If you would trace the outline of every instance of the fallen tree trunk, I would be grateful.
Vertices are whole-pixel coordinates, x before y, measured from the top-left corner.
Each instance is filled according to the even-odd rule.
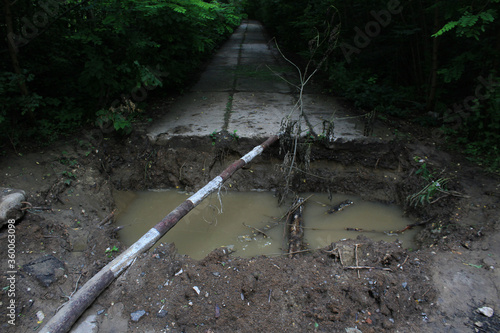
[[[303,237],[304,233],[303,224],[303,219],[302,215],[303,211],[303,207],[302,203],[304,202],[304,198],[298,198],[291,207],[293,207],[287,219],[288,235],[289,251],[288,249],[289,258],[293,258],[295,255],[303,250]]]
[[[42,333],[59,333],[68,332],[72,326],[85,310],[89,307],[105,288],[109,286],[113,280],[119,276],[138,256],[149,249],[183,217],[203,200],[211,193],[216,190],[239,169],[261,153],[279,138],[276,136],[271,136],[263,143],[225,169],[220,175],[216,177],[201,189],[177,207],[129,248],[107,265],[93,277],[79,290],[75,293],[59,312],[54,315],[40,331]]]

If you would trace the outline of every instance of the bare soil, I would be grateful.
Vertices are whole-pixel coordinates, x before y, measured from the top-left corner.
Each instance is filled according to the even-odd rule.
[[[100,332],[346,332],[402,332],[498,332],[500,328],[499,311],[499,264],[500,257],[499,219],[500,181],[498,176],[469,163],[461,155],[447,153],[437,148],[435,142],[418,138],[431,136],[414,129],[408,136],[389,142],[367,139],[325,147],[319,143],[313,146],[308,172],[295,172],[292,190],[297,193],[310,191],[355,194],[367,199],[399,204],[417,222],[427,222],[418,237],[420,249],[402,249],[398,243],[374,242],[366,238],[341,241],[320,250],[305,252],[290,260],[287,256],[244,259],[224,248],[216,249],[200,262],[176,253],[174,244],[164,244],[144,254],[98,298],[82,318],[94,314]],[[222,147],[212,145],[211,138],[178,138],[167,146],[151,146],[140,127],[130,137],[104,136],[97,130],[82,134],[79,138],[53,144],[48,148],[23,154],[11,152],[1,158],[0,186],[22,189],[27,192],[29,205],[24,218],[16,224],[16,326],[7,324],[9,298],[5,287],[0,294],[0,329],[4,332],[36,332],[74,292],[125,248],[115,237],[113,224],[101,223],[114,209],[112,189],[184,188],[188,191],[197,190],[232,161],[246,153],[258,140],[241,140]],[[239,171],[226,185],[231,190],[265,189],[283,193],[283,176],[279,167],[283,157],[277,145],[267,151],[247,168]],[[433,203],[413,207],[408,205],[406,198],[429,183],[416,173],[423,165],[414,159],[415,155],[425,160],[429,169],[449,179],[447,193],[438,193],[432,199]],[[45,284],[29,270],[36,259],[44,260],[49,254],[63,262],[63,267],[45,273]],[[2,287],[7,286],[6,241],[7,228],[0,229]],[[492,307],[496,313],[490,318],[477,313],[476,309],[482,306]],[[146,313],[136,322],[131,319],[131,314],[142,309]],[[369,268],[353,269],[349,266],[365,266]],[[39,311],[43,312],[45,319],[36,316]]]

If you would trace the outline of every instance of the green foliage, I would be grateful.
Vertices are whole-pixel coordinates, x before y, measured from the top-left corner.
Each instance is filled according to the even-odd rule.
[[[350,45],[352,52],[347,60],[345,48],[339,48],[322,67],[322,72],[315,77],[324,81],[326,93],[345,96],[358,108],[366,110],[376,110],[378,117],[394,116],[413,121],[422,126],[442,126],[451,141],[457,143],[458,149],[467,153],[471,159],[498,169],[498,120],[500,113],[495,92],[487,91],[493,97],[480,101],[471,109],[459,114],[460,121],[453,124],[446,122],[446,112],[456,104],[462,104],[466,97],[476,95],[478,78],[494,73],[500,63],[500,55],[498,51],[499,11],[500,0],[458,1],[435,1],[401,2],[402,10],[399,14],[389,15],[388,1],[364,0],[344,3],[331,0],[248,0],[245,5],[250,16],[263,21],[283,48],[301,54],[308,60],[309,42],[314,42],[316,35],[326,23],[325,14],[335,6],[342,23],[338,45]]]
[[[18,36],[17,41],[24,39],[27,43],[20,43],[18,56],[23,76],[13,74],[9,53],[5,52],[0,55],[0,124],[1,136],[10,135],[8,129],[12,128],[28,137],[41,136],[46,143],[85,124],[95,122],[96,111],[100,121],[112,121],[113,127],[123,132],[130,132],[133,118],[121,113],[108,112],[118,101],[130,99],[135,103],[144,101],[148,93],[157,87],[168,89],[181,89],[187,77],[240,22],[242,16],[239,0],[231,0],[222,2],[195,0],[150,0],[70,1],[59,5],[45,27],[38,29],[39,34],[26,39],[22,33],[23,27],[41,8],[36,2],[21,0],[12,3],[12,13],[26,15],[14,17],[14,31]],[[22,94],[19,88],[19,80],[26,82],[29,94]],[[28,115],[32,118],[28,126],[22,128]]]
[[[411,206],[417,207],[419,205],[432,204],[431,198],[432,200],[435,196],[435,195],[441,192],[447,192],[446,183],[450,180],[446,178],[441,178],[436,180],[432,180],[428,183],[418,192],[407,197],[407,200]]]
[[[430,170],[426,159],[415,156],[414,159],[415,162],[420,164],[420,166],[415,173],[415,174],[420,176],[425,182],[425,184],[423,188],[417,192],[407,197],[407,201],[411,207],[412,206],[416,207],[419,205],[425,206],[424,205],[433,203],[432,198],[436,201],[440,199],[434,199],[438,193],[445,193],[448,191],[446,186],[449,180],[450,179],[442,177],[436,180],[436,172]]]
[[[415,172],[416,176],[420,174],[423,179],[430,182],[434,175],[434,173],[431,173],[429,169],[427,167],[427,162],[423,159],[417,156],[415,156],[414,159],[415,162],[421,163],[420,168]]]
[[[111,248],[107,248],[105,251],[105,252],[107,255],[107,257],[112,257],[113,253],[118,252],[119,250],[119,249],[116,245]]]
[[[500,171],[500,84],[492,86],[485,98],[481,99],[475,99],[471,108],[463,112],[462,126],[451,127],[443,126],[443,130],[448,137],[451,145],[456,149],[466,153],[471,161],[484,165],[493,171]],[[500,77],[493,77],[493,82],[500,82]]]
[[[497,10],[492,8],[482,11],[476,14],[472,14],[473,5],[468,5],[458,11],[463,13],[461,17],[454,21],[447,22],[439,31],[432,35],[432,37],[438,37],[451,31],[455,30],[457,36],[460,37],[474,38],[479,41],[479,36],[486,31],[485,27],[494,22],[498,15]],[[491,0],[491,3],[499,3],[500,0]]]

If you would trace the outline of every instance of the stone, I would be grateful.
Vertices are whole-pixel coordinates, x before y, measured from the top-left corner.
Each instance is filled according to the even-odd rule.
[[[146,311],[142,310],[141,310],[131,313],[131,317],[132,321],[137,322],[146,314]]]
[[[487,317],[492,317],[494,313],[494,310],[490,307],[485,307],[487,306],[479,308],[478,307],[477,311]]]
[[[346,333],[361,333],[363,332],[356,328],[347,328],[345,329]]]
[[[88,316],[71,330],[71,333],[97,333],[98,331],[97,316],[94,314]]]
[[[72,251],[75,252],[84,252],[88,246],[88,242],[89,232],[81,229],[73,230],[74,229],[69,229],[69,241],[72,246]]]
[[[163,318],[167,316],[168,313],[169,312],[163,309],[161,309],[157,314],[156,316],[159,318]]]
[[[8,223],[8,220],[11,219],[17,220],[24,216],[24,212],[21,208],[23,204],[21,203],[26,200],[25,198],[25,193],[23,190],[0,187],[0,227]]]
[[[99,332],[128,332],[128,320],[124,310],[124,304],[120,302],[116,303],[107,310],[107,315],[103,316],[102,321],[99,326]]]
[[[33,275],[43,286],[47,287],[58,280],[62,276],[64,275],[64,263],[58,259],[51,255],[47,255],[34,260],[27,264],[23,266],[23,270],[30,275]]]
[[[486,268],[490,269],[494,269],[494,268],[497,264],[496,260],[494,258],[490,257],[487,257],[483,259],[483,262],[486,267]]]

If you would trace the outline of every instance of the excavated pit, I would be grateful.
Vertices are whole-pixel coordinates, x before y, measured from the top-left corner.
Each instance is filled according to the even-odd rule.
[[[420,189],[421,179],[414,174],[414,156],[397,143],[370,139],[361,139],[352,141],[323,144],[319,142],[309,143],[308,162],[301,155],[297,155],[297,163],[291,171],[283,163],[284,155],[278,144],[273,145],[250,163],[234,174],[221,188],[223,195],[214,194],[202,205],[185,218],[189,223],[190,217],[201,214],[207,224],[217,223],[219,213],[224,207],[224,197],[227,192],[243,194],[252,191],[259,191],[274,197],[265,200],[272,200],[277,210],[275,214],[268,214],[269,220],[234,220],[239,225],[244,224],[258,228],[270,224],[280,209],[286,211],[288,203],[296,196],[309,196],[311,192],[321,196],[319,200],[311,199],[312,205],[323,205],[325,213],[331,207],[346,199],[353,198],[359,201],[386,207],[402,217],[397,223],[386,227],[375,218],[372,224],[363,222],[357,223],[356,218],[341,227],[345,229],[356,229],[333,238],[332,241],[348,238],[355,239],[363,228],[363,235],[377,240],[394,241],[405,238],[404,248],[418,248],[425,236],[417,234],[421,227],[409,228],[400,237],[395,231],[405,229],[407,225],[417,224],[442,214],[428,209],[418,209],[409,205],[407,197]],[[230,137],[215,138],[175,137],[165,145],[151,145],[136,158],[109,156],[117,162],[113,167],[111,179],[118,194],[118,226],[125,227],[119,234],[126,245],[130,245],[171,210],[164,207],[152,208],[143,204],[145,210],[161,210],[139,221],[140,226],[132,226],[142,213],[136,211],[132,221],[126,218],[126,208],[131,202],[133,191],[161,190],[182,191],[186,197],[202,187],[227,167],[265,139],[237,139]],[[235,241],[222,239],[209,246],[234,245]],[[249,205],[244,200],[254,200],[251,196],[232,203],[242,208]],[[190,238],[186,235],[176,241],[176,236],[167,237],[169,242],[181,243]],[[199,260],[210,251],[205,249],[193,256]],[[165,205],[173,208],[183,200],[177,198],[167,199],[178,203]],[[183,225],[179,234],[189,231],[189,226]],[[313,229],[324,228],[324,224],[308,226]],[[184,253],[188,253],[188,245],[181,245]],[[285,186],[289,171],[289,188]],[[247,236],[243,231],[238,230],[242,237]],[[276,253],[276,245],[269,253]],[[240,251],[239,256],[250,256]],[[385,231],[387,237],[378,237]],[[357,210],[355,205],[348,210]],[[321,247],[315,243],[312,248]],[[257,255],[267,253],[251,252]],[[283,196],[284,202],[278,203]]]
[[[171,244],[163,243],[139,256],[96,300],[80,319],[97,320],[99,331],[141,332],[162,330],[175,332],[280,331],[341,331],[357,328],[363,332],[443,331],[450,321],[456,327],[462,327],[476,306],[496,304],[494,270],[480,265],[493,265],[498,242],[493,231],[497,215],[496,182],[459,158],[422,143],[363,138],[330,144],[317,141],[304,144],[297,155],[295,168],[284,167],[285,152],[277,143],[236,173],[224,184],[222,201],[231,206],[224,196],[226,191],[239,194],[256,189],[267,192],[275,204],[286,191],[287,175],[290,170],[288,200],[297,194],[307,197],[311,192],[329,206],[328,194],[333,195],[332,205],[346,198],[397,206],[409,221],[422,224],[415,238],[416,246],[409,249],[396,242],[372,240],[355,232],[345,240],[335,240],[329,245],[299,254],[291,259],[286,255],[242,257],[237,252],[230,256],[224,247],[197,258],[185,255]],[[34,206],[16,226],[16,235],[20,241],[18,261],[20,268],[18,287],[22,291],[16,300],[20,314],[17,329],[28,331],[39,327],[37,313],[42,310],[47,317],[52,316],[74,291],[127,249],[127,245],[116,237],[112,210],[118,207],[112,196],[112,191],[146,191],[152,189],[169,189],[193,193],[265,139],[238,139],[224,134],[220,137],[174,137],[164,145],[154,145],[138,132],[128,137],[112,136],[100,140],[98,133],[88,133],[88,144],[63,144],[46,153],[10,156],[1,178],[4,184],[28,190],[28,201]],[[420,171],[424,164],[435,176],[448,178],[446,193],[438,193],[425,205],[409,205],[407,198],[429,184]],[[43,286],[22,267],[30,267],[45,258],[48,253],[65,263],[63,269],[59,269],[51,286]],[[139,322],[131,321],[131,314],[140,311],[147,312]],[[355,204],[338,213],[347,215],[357,211]],[[216,197],[206,199],[208,204],[219,203]],[[483,324],[496,327],[493,319]],[[9,301],[4,293],[1,302]],[[234,204],[243,208],[245,203]]]

